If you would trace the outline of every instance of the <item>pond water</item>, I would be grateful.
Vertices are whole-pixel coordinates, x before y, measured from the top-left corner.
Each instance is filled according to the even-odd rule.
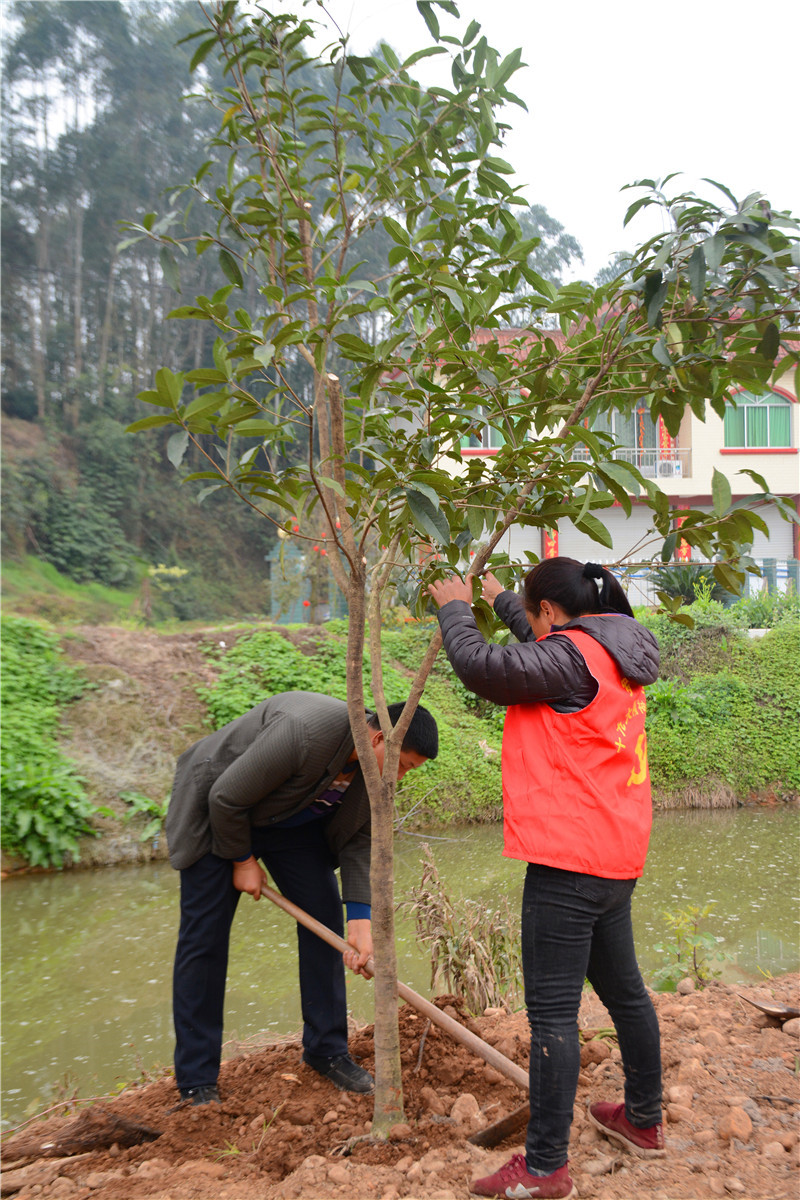
[[[2,883],[3,1010],[2,1032],[3,1128],[14,1124],[65,1095],[100,1096],[171,1060],[173,1045],[170,1005],[171,970],[178,919],[178,874],[161,864],[8,879]],[[662,963],[651,947],[667,934],[664,910],[717,902],[707,927],[730,958],[723,971],[728,981],[755,982],[771,974],[800,970],[800,923],[798,916],[800,817],[796,810],[742,810],[659,814],[655,819],[647,868],[634,896],[634,919],[640,962],[645,976]],[[227,997],[225,1038],[233,1043],[263,1033],[278,1035],[297,1031],[301,1024],[296,978],[295,932],[292,921],[269,902],[242,900],[234,925]],[[497,826],[461,828],[445,837],[401,834],[396,841],[396,898],[405,899],[419,882],[422,844],[431,844],[441,878],[452,898],[491,901],[504,894],[518,910],[525,865],[501,857],[502,831]],[[416,944],[411,919],[400,918],[398,934],[399,976],[417,991],[429,996],[430,966],[425,951]],[[348,985],[352,1013],[359,1021],[372,1021],[370,983],[354,978]]]

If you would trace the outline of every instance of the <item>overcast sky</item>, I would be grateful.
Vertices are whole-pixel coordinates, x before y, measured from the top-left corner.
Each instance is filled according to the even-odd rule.
[[[505,152],[532,203],[541,203],[584,246],[585,264],[574,273],[591,279],[618,249],[626,249],[656,232],[643,214],[626,231],[621,228],[625,210],[637,193],[620,192],[622,185],[644,177],[662,177],[675,170],[685,173],[685,186],[713,194],[699,179],[706,175],[727,185],[739,199],[756,190],[766,195],[774,207],[800,214],[800,157],[798,153],[798,49],[800,34],[800,1],[678,0],[657,4],[642,0],[457,0],[462,21],[439,15],[443,32],[453,32],[477,18],[490,44],[504,54],[520,45],[526,65],[511,83],[529,110],[508,110],[514,127]],[[382,38],[407,55],[431,42],[414,0],[326,0],[326,8],[350,35],[355,52],[366,53]],[[436,69],[421,62],[415,70],[424,82],[423,71]],[[303,15],[316,17],[316,5],[310,4]],[[299,0],[282,6],[301,12]]]

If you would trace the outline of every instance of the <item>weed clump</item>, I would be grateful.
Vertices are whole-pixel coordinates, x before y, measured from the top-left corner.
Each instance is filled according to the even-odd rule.
[[[96,834],[89,821],[95,811],[86,794],[83,779],[72,762],[61,754],[56,739],[61,708],[79,696],[86,685],[80,673],[62,663],[56,634],[35,621],[7,616],[2,622],[2,688],[0,694],[3,722],[3,737],[0,770],[3,798],[1,825],[3,851],[24,858],[31,866],[62,867],[66,855],[78,859],[78,837]]]

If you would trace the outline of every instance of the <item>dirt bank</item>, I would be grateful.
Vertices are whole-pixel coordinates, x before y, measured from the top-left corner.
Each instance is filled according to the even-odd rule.
[[[469,1179],[487,1173],[521,1146],[521,1132],[491,1151],[470,1145],[468,1136],[518,1107],[521,1092],[409,1008],[401,1008],[401,1021],[406,1123],[384,1144],[368,1140],[372,1099],[341,1094],[302,1065],[296,1041],[246,1051],[224,1063],[220,1083],[221,1105],[174,1107],[178,1097],[169,1075],[67,1114],[36,1121],[15,1132],[5,1143],[2,1194],[28,1200],[34,1197],[107,1200],[330,1200],[395,1200],[399,1197],[467,1200]],[[668,1155],[664,1160],[643,1161],[616,1149],[589,1126],[585,1114],[587,1100],[619,1097],[623,1081],[615,1042],[591,1035],[611,1024],[594,996],[585,997],[580,1019],[585,1041],[570,1152],[573,1176],[583,1200],[688,1200],[724,1196],[795,1200],[800,1190],[800,1147],[797,1125],[800,1098],[798,1025],[767,1017],[741,997],[798,1006],[800,975],[765,981],[763,989],[736,989],[715,983],[701,993],[654,996],[662,1031]],[[460,1013],[458,1018],[523,1066],[527,1061],[527,1025],[524,1015],[491,1011],[473,1022]],[[373,1062],[372,1029],[366,1027],[352,1034],[351,1048],[368,1068]]]

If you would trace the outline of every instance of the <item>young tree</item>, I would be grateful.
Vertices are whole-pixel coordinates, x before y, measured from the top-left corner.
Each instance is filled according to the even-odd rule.
[[[675,536],[668,498],[629,464],[614,459],[612,439],[587,427],[591,414],[648,402],[674,432],[688,403],[701,415],[708,400],[719,412],[731,381],[763,387],[773,370],[784,324],[797,314],[797,223],[750,198],[729,211],[685,194],[670,200],[653,181],[636,205],[659,203],[672,218],[672,232],[643,246],[630,273],[601,289],[574,283],[558,289],[539,275],[530,261],[539,239],[525,237],[514,210],[528,211],[501,151],[504,106],[521,103],[509,88],[522,52],[500,59],[473,22],[458,36],[440,31],[440,14],[459,15],[452,0],[419,2],[431,38],[403,63],[385,43],[368,57],[353,56],[342,36],[317,53],[308,21],[224,2],[207,7],[208,29],[196,33],[195,67],[219,54],[229,87],[208,99],[220,110],[215,152],[226,168],[224,184],[208,187],[215,160],[205,161],[188,187],[209,221],[194,250],[217,256],[229,286],[176,308],[171,316],[215,328],[214,363],[180,374],[163,367],[141,400],[162,410],[130,428],[176,427],[167,449],[177,467],[190,444],[204,454],[208,468],[186,478],[232,490],[290,536],[304,537],[309,517],[322,522],[330,568],[349,605],[347,705],[373,811],[372,885],[375,934],[376,1131],[384,1131],[402,1115],[392,880],[393,809],[400,744],[440,643],[432,639],[399,725],[391,731],[382,684],[381,610],[390,589],[401,586],[422,606],[426,585],[442,567],[480,569],[512,522],[547,528],[564,516],[606,545],[610,538],[595,513],[617,500],[630,512],[630,492],[643,492],[668,559]],[[730,507],[730,488],[718,477],[713,514],[680,510],[682,539],[724,558],[717,570],[730,582],[760,520],[750,509]],[[380,288],[361,274],[359,242],[379,227],[391,238],[390,276]],[[363,658],[368,643],[372,691],[388,746],[382,778],[368,749]],[[421,58],[444,53],[450,56],[451,86],[422,87],[410,73]],[[461,441],[488,425],[503,437],[494,459],[461,458]],[[180,260],[190,243],[153,214],[132,233],[160,239]],[[498,337],[524,293],[528,320],[510,339]],[[556,322],[566,336],[561,344],[546,331]],[[255,283],[255,304],[242,300]],[[367,320],[378,338],[362,336]]]

